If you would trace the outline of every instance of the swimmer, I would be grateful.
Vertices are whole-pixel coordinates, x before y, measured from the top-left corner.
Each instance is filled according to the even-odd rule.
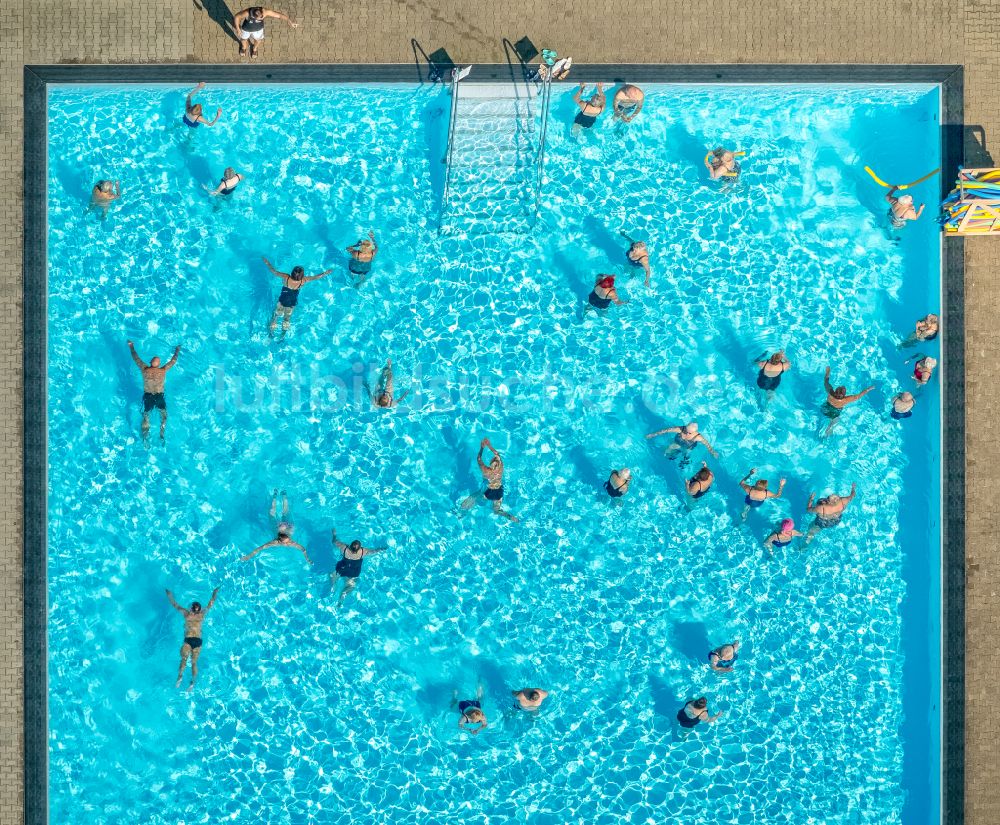
[[[642,267],[645,273],[645,285],[647,288],[651,286],[651,273],[648,250],[645,242],[634,240],[623,232],[621,233],[631,245],[626,252],[626,259],[629,265],[633,267]]]
[[[261,7],[250,7],[236,14],[233,19],[234,29],[240,41],[239,52],[240,57],[248,55],[248,45],[250,59],[256,58],[258,44],[264,37],[264,21],[269,18],[285,20],[293,29],[298,28],[299,24],[292,21],[286,14]]]
[[[610,475],[609,479],[604,483],[604,488],[609,496],[614,499],[623,497],[628,492],[631,481],[631,471],[628,467],[620,470],[613,470]]]
[[[773,552],[773,548],[778,547],[782,548],[790,545],[795,537],[802,537],[804,534],[795,529],[794,520],[787,518],[782,520],[778,529],[774,531],[765,539],[764,544],[770,552]]]
[[[914,331],[909,335],[910,336],[898,345],[901,348],[912,346],[920,342],[935,340],[938,336],[939,332],[939,324],[940,320],[938,315],[931,313],[916,322]]]
[[[537,688],[525,688],[517,691],[512,691],[512,695],[517,701],[520,708],[527,711],[537,711],[543,702],[549,695],[547,691]]]
[[[300,266],[295,266],[290,273],[281,272],[275,269],[265,256],[263,261],[273,275],[283,279],[283,286],[269,326],[269,334],[273,337],[279,317],[283,317],[282,326],[282,339],[290,328],[290,319],[298,300],[300,288],[306,283],[320,279],[334,271],[329,269],[314,276],[305,276],[304,269]]]
[[[933,357],[925,356],[916,361],[913,377],[918,386],[923,386],[928,383],[938,363]]]
[[[836,526],[840,523],[844,511],[856,496],[856,484],[852,484],[851,491],[847,497],[841,497],[835,493],[816,501],[814,506],[815,493],[810,495],[807,505],[807,512],[815,514],[815,519],[806,536],[805,542],[806,546],[820,530]]]
[[[579,134],[582,129],[589,129],[594,125],[598,117],[604,110],[606,103],[606,99],[601,82],[596,85],[596,92],[585,101],[582,97],[585,84],[580,82],[578,89],[572,98],[580,109],[573,122],[573,135]]]
[[[848,395],[845,386],[832,387],[830,380],[831,367],[827,366],[825,371],[824,386],[827,393],[827,398],[821,409],[824,416],[830,420],[824,435],[829,436],[836,424],[844,408],[849,404],[855,402],[874,389],[874,384],[856,394]]]
[[[133,360],[142,373],[143,381],[143,414],[141,428],[143,440],[148,446],[149,426],[149,415],[152,409],[157,408],[160,412],[160,436],[161,442],[165,440],[165,427],[167,419],[167,411],[164,393],[166,372],[175,366],[181,347],[177,346],[172,356],[167,363],[161,366],[160,358],[154,356],[149,364],[144,363],[138,355],[132,341],[127,342]]]
[[[689,463],[689,453],[699,443],[703,444],[713,457],[718,458],[718,454],[714,450],[710,444],[698,430],[697,422],[690,422],[682,427],[676,426],[666,428],[646,435],[647,440],[664,434],[675,433],[674,441],[666,448],[665,453],[670,460],[674,460],[680,452],[684,452],[684,458],[681,463],[682,467]]]
[[[384,552],[386,548],[366,548],[356,539],[349,545],[337,540],[335,528],[331,533],[331,540],[334,546],[341,551],[342,557],[336,564],[331,584],[331,589],[335,589],[340,578],[345,578],[345,585],[338,601],[338,607],[342,606],[347,595],[352,591],[361,572],[363,559],[367,555]]]
[[[207,126],[213,126],[218,120],[221,115],[221,108],[218,108],[215,117],[212,121],[208,121],[203,115],[203,109],[201,103],[193,103],[192,99],[194,94],[204,88],[206,84],[201,81],[187,96],[185,106],[185,113],[182,119],[185,124],[191,128],[197,128],[199,124],[203,124]]]
[[[703,461],[701,468],[697,471],[693,477],[686,482],[686,491],[691,500],[696,500],[704,496],[710,489],[714,481],[714,475],[708,467],[707,462]]]
[[[276,538],[256,548],[250,553],[241,557],[241,561],[248,561],[262,551],[272,547],[292,547],[300,551],[309,564],[313,564],[305,548],[291,538],[295,526],[289,519],[289,504],[287,496],[283,489],[280,493],[282,504],[281,520],[278,519],[277,508],[279,493],[276,489],[272,495],[272,501],[269,514],[272,523],[277,533]]]
[[[476,735],[488,725],[487,719],[482,710],[481,702],[484,694],[481,684],[477,688],[476,699],[457,701],[457,690],[453,695],[452,704],[453,708],[457,704],[457,709],[461,715],[458,724],[459,728],[470,730],[471,734]],[[477,728],[467,728],[468,725],[477,725]]]
[[[896,420],[902,420],[912,417],[912,411],[915,404],[915,399],[912,393],[906,391],[902,391],[892,398],[892,409],[890,413],[891,417]]]
[[[220,588],[216,586],[206,607],[202,610],[201,604],[195,600],[187,610],[178,604],[170,590],[166,589],[166,595],[171,605],[184,615],[184,638],[180,653],[181,659],[175,688],[180,686],[189,656],[191,660],[191,680],[187,691],[193,690],[198,673],[197,665],[202,646],[202,627],[205,616],[213,606]]]
[[[735,662],[738,658],[739,642],[738,640],[729,644],[725,644],[720,647],[713,650],[708,654],[708,659],[712,670],[718,672],[732,672]]]
[[[710,716],[707,709],[707,701],[706,697],[700,697],[686,704],[677,714],[677,718],[682,728],[690,729],[695,727],[700,722],[712,723],[717,720],[723,713],[718,711],[714,716]]]
[[[625,82],[616,92],[613,99],[613,118],[624,123],[629,123],[641,112],[644,101],[644,93],[636,86]]]
[[[778,350],[769,356],[765,354],[762,360],[753,362],[760,369],[756,381],[758,387],[766,392],[766,399],[770,400],[780,383],[782,375],[791,368],[791,363],[785,356],[783,350]]]
[[[709,170],[711,179],[715,180],[724,177],[733,178],[739,175],[740,171],[740,167],[736,160],[733,152],[720,147],[715,149],[706,157],[704,162],[707,169]]]
[[[375,240],[374,232],[369,231],[367,239],[362,239],[352,246],[345,249],[351,256],[348,266],[350,272],[358,276],[355,286],[360,286],[366,279],[371,270],[373,260],[379,250]]]
[[[745,493],[745,506],[742,512],[741,521],[745,521],[751,509],[759,508],[769,499],[780,497],[786,482],[785,478],[780,478],[778,492],[768,491],[768,480],[759,478],[752,486],[748,483],[756,472],[756,468],[751,468],[747,475],[738,483]]]
[[[906,194],[895,198],[894,194],[898,188],[893,186],[885,196],[885,200],[890,204],[888,214],[891,224],[895,228],[902,228],[910,220],[918,220],[926,206],[922,203],[918,209],[914,208],[912,195]]]
[[[227,167],[225,170],[221,180],[215,190],[210,190],[205,186],[210,195],[217,196],[221,195],[226,196],[231,195],[236,189],[239,184],[244,180],[244,176],[238,173],[231,167]]]
[[[628,302],[620,299],[615,286],[615,275],[602,274],[597,277],[594,288],[588,297],[588,304],[584,309],[584,314],[592,308],[602,313],[613,303],[620,306]]]
[[[390,408],[401,403],[409,391],[405,391],[397,397],[394,396],[394,387],[391,357],[381,372],[374,391],[372,391],[366,380],[363,384],[373,405],[382,408]]]
[[[121,198],[120,181],[116,180],[99,180],[92,190],[91,205],[101,207],[106,214],[107,209],[111,202]]]
[[[492,446],[488,438],[483,438],[477,456],[477,463],[481,473],[487,483],[487,488],[481,495],[477,494],[469,497],[462,504],[463,509],[470,509],[483,499],[492,502],[493,512],[515,522],[519,520],[513,515],[501,508],[504,491],[503,481],[504,465],[501,456]],[[487,448],[494,454],[488,465],[483,460],[483,453]]]

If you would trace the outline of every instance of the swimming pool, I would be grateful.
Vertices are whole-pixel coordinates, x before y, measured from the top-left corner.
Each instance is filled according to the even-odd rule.
[[[530,239],[480,232],[436,234],[448,97],[411,88],[207,88],[201,99],[225,112],[213,131],[180,126],[184,89],[74,88],[49,92],[50,424],[49,637],[52,821],[228,821],[528,821],[859,822],[937,819],[939,397],[932,383],[905,427],[887,419],[888,400],[910,372],[894,342],[939,302],[939,239],[931,222],[886,232],[881,191],[861,167],[910,181],[939,164],[936,88],[649,87],[645,111],[623,136],[608,122],[573,136],[571,86],[557,89],[546,157],[545,217]],[[687,512],[680,473],[643,434],[695,418],[720,454],[715,493]],[[845,492],[855,480],[861,491],[841,525],[804,549],[767,558],[758,544],[776,519],[801,512],[809,493]],[[165,448],[139,440],[139,377],[124,344],[130,337],[145,358],[185,346],[166,386],[171,412]],[[205,602],[215,584],[223,588],[208,623],[195,693],[174,690],[181,625],[162,592]],[[458,504],[481,485],[473,457],[483,434],[505,455],[511,526]],[[266,334],[278,284],[258,261],[263,254],[279,267],[336,273],[306,287],[289,336],[276,344]],[[342,611],[329,593],[330,531],[390,549],[371,559]],[[272,536],[267,510],[274,487],[289,491],[297,535],[317,564],[270,554],[244,564],[238,557]],[[852,390],[877,384],[829,440],[817,438],[825,364]],[[354,398],[355,388],[391,356],[412,403],[385,414]],[[751,466],[788,480],[785,497],[741,525],[737,482]],[[706,183],[700,157],[720,141],[748,150],[741,181],[723,191]],[[603,318],[578,316],[596,272],[618,272],[631,301]],[[795,368],[763,411],[750,360],[783,344]],[[370,281],[351,287],[342,249],[372,228],[381,247]],[[479,681],[491,726],[475,739],[457,730],[450,694],[472,695]],[[721,722],[683,737],[672,720],[683,701],[705,693]],[[654,290],[625,272],[623,231],[649,242]],[[538,719],[509,712],[509,689],[535,683],[553,693]],[[125,196],[102,221],[84,205],[99,177],[121,178]],[[735,636],[744,644],[736,671],[725,677],[707,671],[705,652]],[[217,204],[201,190],[231,164],[248,177],[232,199]],[[599,486],[619,466],[632,467],[636,482],[620,507],[610,507]]]

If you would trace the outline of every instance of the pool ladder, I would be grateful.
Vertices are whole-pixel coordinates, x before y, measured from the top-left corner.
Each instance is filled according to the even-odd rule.
[[[451,104],[448,129],[445,178],[439,231],[462,230],[466,235],[503,234],[525,234],[533,230],[539,218],[544,174],[544,151],[551,95],[551,82],[546,78],[539,82],[528,79],[527,71],[523,82],[476,84],[466,93],[460,92],[460,81],[469,75],[471,67],[453,71],[451,81]],[[541,108],[540,122],[536,111]]]

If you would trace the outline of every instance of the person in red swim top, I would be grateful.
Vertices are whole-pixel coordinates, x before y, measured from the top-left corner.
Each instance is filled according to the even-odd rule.
[[[934,368],[937,366],[937,360],[928,356],[919,359],[915,365],[913,376],[918,385],[922,386],[927,384],[932,376]]]
[[[620,299],[615,286],[615,276],[603,274],[596,279],[594,288],[587,298],[589,306],[585,310],[592,308],[602,312],[609,308],[612,304],[623,305],[627,302]]]

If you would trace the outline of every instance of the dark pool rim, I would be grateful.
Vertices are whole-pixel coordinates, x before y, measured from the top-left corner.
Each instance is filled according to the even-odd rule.
[[[23,556],[24,822],[28,825],[48,824],[47,544],[47,85],[52,84],[147,84],[192,85],[198,82],[255,84],[434,83],[434,65],[417,59],[414,64],[242,64],[30,65],[24,67],[24,294],[34,298],[23,302],[24,439],[23,444]],[[941,822],[955,825],[964,822],[965,594],[964,239],[944,237],[942,245],[942,430],[950,435],[942,444],[942,681]],[[612,81],[725,84],[939,84],[941,88],[942,195],[949,189],[963,160],[963,68],[957,65],[753,64],[573,64],[573,81]],[[470,81],[520,81],[521,69],[515,58],[510,64],[475,64]],[[448,62],[436,74],[447,74]]]

